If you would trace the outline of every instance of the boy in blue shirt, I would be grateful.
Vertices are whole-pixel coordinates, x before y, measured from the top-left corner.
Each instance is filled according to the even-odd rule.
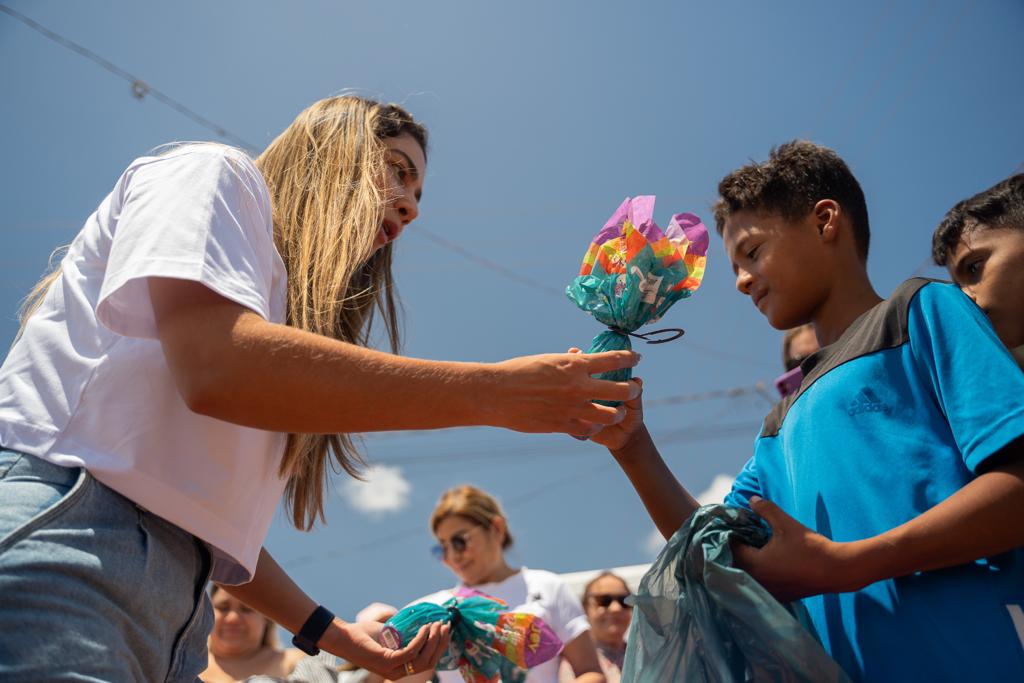
[[[781,600],[802,599],[823,646],[853,679],[870,681],[947,680],[1024,680],[1024,415],[1024,378],[979,307],[953,285],[918,279],[907,280],[885,301],[873,289],[865,270],[870,236],[865,198],[858,183],[838,154],[808,142],[796,141],[775,148],[767,162],[745,166],[721,180],[715,215],[739,289],[777,330],[812,323],[822,349],[803,362],[805,377],[798,391],[780,402],[766,418],[752,455],[725,502],[751,508],[771,525],[774,537],[763,548],[735,547],[736,562]],[[660,531],[668,539],[698,506],[667,468],[643,423],[640,399],[628,403],[627,419],[592,438],[608,447],[636,489]]]

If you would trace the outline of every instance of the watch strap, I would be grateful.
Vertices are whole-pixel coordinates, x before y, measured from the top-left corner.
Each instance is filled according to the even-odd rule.
[[[292,642],[295,647],[312,656],[318,655],[320,651],[317,644],[334,619],[334,614],[322,606],[318,606],[303,625],[298,633],[294,635]]]

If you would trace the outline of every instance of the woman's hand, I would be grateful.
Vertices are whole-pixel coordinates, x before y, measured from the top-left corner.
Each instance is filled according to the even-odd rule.
[[[782,603],[813,595],[854,590],[859,589],[858,568],[852,553],[852,545],[834,542],[804,526],[772,502],[754,496],[750,497],[750,507],[772,527],[772,536],[768,543],[760,549],[734,541],[732,548],[736,566],[746,571]]]
[[[432,671],[443,654],[447,651],[450,641],[450,625],[435,623],[422,627],[415,637],[402,649],[392,651],[376,642],[383,625],[375,622],[344,623],[336,620],[339,629],[330,628],[321,641],[322,648],[360,667],[391,680],[395,680],[426,671]]]
[[[621,451],[638,435],[644,425],[643,418],[642,391],[643,380],[635,376],[629,381],[637,385],[639,392],[633,399],[628,400],[623,403],[624,416],[620,422],[603,427],[597,426],[601,430],[590,435],[589,439],[595,443],[605,446],[611,451]],[[569,349],[568,354],[582,354],[581,349],[574,347]]]
[[[640,386],[633,382],[616,382],[594,379],[592,375],[635,366],[641,356],[630,351],[614,351],[595,354],[572,353],[539,355],[512,359],[496,365],[499,385],[493,388],[491,396],[480,398],[493,401],[495,425],[523,432],[561,432],[590,438],[609,425],[617,425],[626,418],[627,409],[623,407],[614,408],[593,403],[594,400],[631,401],[639,396]]]

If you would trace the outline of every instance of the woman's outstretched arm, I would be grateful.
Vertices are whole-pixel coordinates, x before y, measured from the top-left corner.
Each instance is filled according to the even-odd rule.
[[[591,403],[597,399],[623,401],[637,394],[636,384],[592,379],[591,374],[634,365],[640,357],[628,351],[597,354],[551,354],[518,358],[495,364],[433,361],[404,357],[368,349],[264,320],[258,315],[193,281],[150,277],[149,286],[160,341],[179,392],[193,411],[234,423],[273,431],[307,433],[339,433],[481,425],[497,426],[525,432],[562,432],[585,435],[621,420],[625,411]]]

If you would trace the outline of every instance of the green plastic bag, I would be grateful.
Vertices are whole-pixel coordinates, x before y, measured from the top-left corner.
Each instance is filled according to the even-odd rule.
[[[729,539],[734,538],[759,548],[769,540],[771,532],[759,516],[744,508],[711,504],[698,509],[670,539],[639,584],[621,681],[633,683],[728,683],[749,681],[845,683],[849,680],[807,627],[806,613],[799,602],[784,607],[747,573],[731,565],[733,560]]]

